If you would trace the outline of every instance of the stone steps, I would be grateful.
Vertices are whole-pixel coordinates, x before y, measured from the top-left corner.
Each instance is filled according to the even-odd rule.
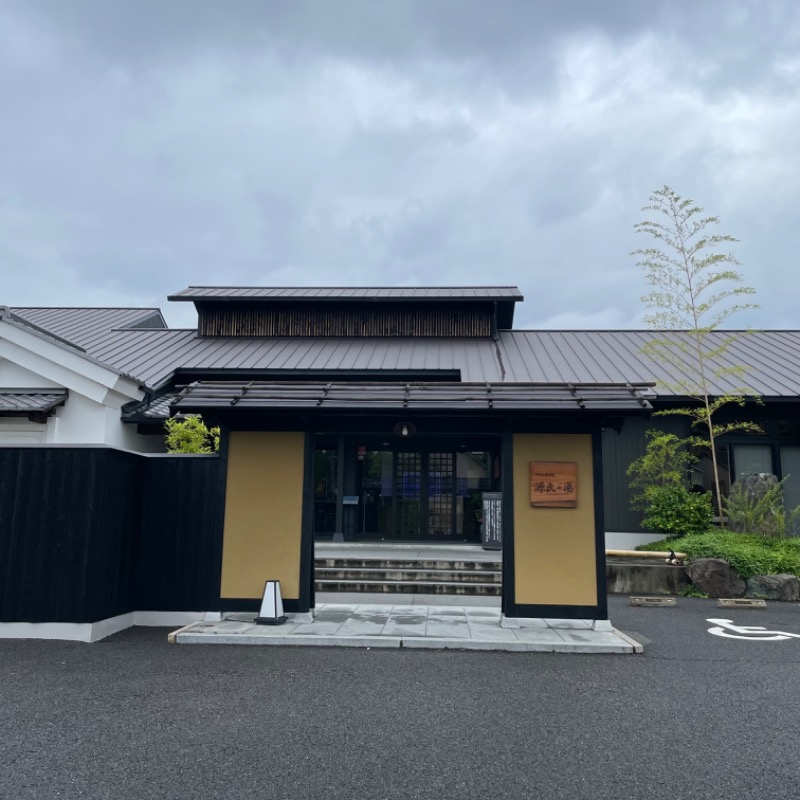
[[[401,559],[331,558],[315,558],[315,568],[378,569],[414,569],[438,571],[443,570],[480,571],[497,572],[502,571],[502,561],[480,561],[413,559],[415,560]]]
[[[474,595],[499,596],[502,591],[502,583],[455,583],[442,581],[428,582],[397,581],[397,582],[383,580],[373,581],[337,581],[315,580],[315,588],[316,592],[380,593],[417,594]]]
[[[379,581],[396,582],[401,581],[431,583],[442,581],[448,583],[500,583],[502,579],[500,572],[439,569],[441,570],[397,568],[323,568],[317,567],[315,571],[316,580],[333,581]]]
[[[315,562],[315,590],[319,592],[388,593],[409,593],[463,595],[500,595],[502,590],[502,562],[453,560],[334,558],[317,558]]]

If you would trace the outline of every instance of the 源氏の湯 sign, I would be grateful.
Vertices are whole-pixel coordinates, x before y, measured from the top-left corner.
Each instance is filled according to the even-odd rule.
[[[577,508],[577,462],[530,462],[530,502],[533,507],[569,508]]]

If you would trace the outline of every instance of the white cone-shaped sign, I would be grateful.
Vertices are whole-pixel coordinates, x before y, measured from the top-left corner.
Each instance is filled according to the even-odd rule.
[[[258,624],[268,624],[275,625],[285,623],[287,618],[284,613],[280,585],[280,581],[274,580],[266,580],[259,616],[254,620]]]

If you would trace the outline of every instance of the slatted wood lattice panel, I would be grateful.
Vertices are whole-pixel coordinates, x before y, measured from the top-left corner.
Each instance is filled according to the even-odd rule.
[[[328,337],[343,338],[376,337],[380,338],[403,337],[448,337],[475,338],[492,336],[493,303],[366,303],[350,302],[337,304],[327,303],[274,303],[222,304],[204,303],[199,306],[198,332],[201,336],[216,337],[300,337],[307,338]]]

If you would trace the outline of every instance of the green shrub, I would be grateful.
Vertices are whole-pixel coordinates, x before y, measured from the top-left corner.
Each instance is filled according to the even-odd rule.
[[[742,578],[746,579],[754,575],[787,573],[800,576],[800,538],[767,538],[754,534],[747,534],[721,530],[706,533],[667,539],[641,546],[636,549],[652,551],[671,550],[685,553],[689,559],[702,558],[722,558],[732,565]]]
[[[219,427],[208,428],[200,416],[188,416],[184,419],[174,418],[166,419],[165,426],[166,430],[165,443],[168,453],[186,453],[209,454],[219,450],[220,431]]]
[[[709,493],[693,493],[683,486],[668,485],[652,488],[647,492],[648,502],[642,525],[655,531],[678,536],[705,533],[710,529],[713,517],[713,511]]]
[[[784,484],[789,476],[787,475],[782,481],[763,486],[763,495],[748,489],[743,482],[735,483],[724,505],[730,528],[737,531],[744,531],[764,536],[781,538],[797,528],[800,508],[796,508],[788,512],[785,510],[783,496]]]
[[[698,459],[689,451],[686,440],[656,429],[646,431],[647,444],[645,453],[630,464],[627,474],[630,479],[629,487],[633,493],[631,504],[634,509],[646,509],[650,502],[650,493],[654,490],[669,487],[684,487],[688,489],[688,478],[689,470]]]

